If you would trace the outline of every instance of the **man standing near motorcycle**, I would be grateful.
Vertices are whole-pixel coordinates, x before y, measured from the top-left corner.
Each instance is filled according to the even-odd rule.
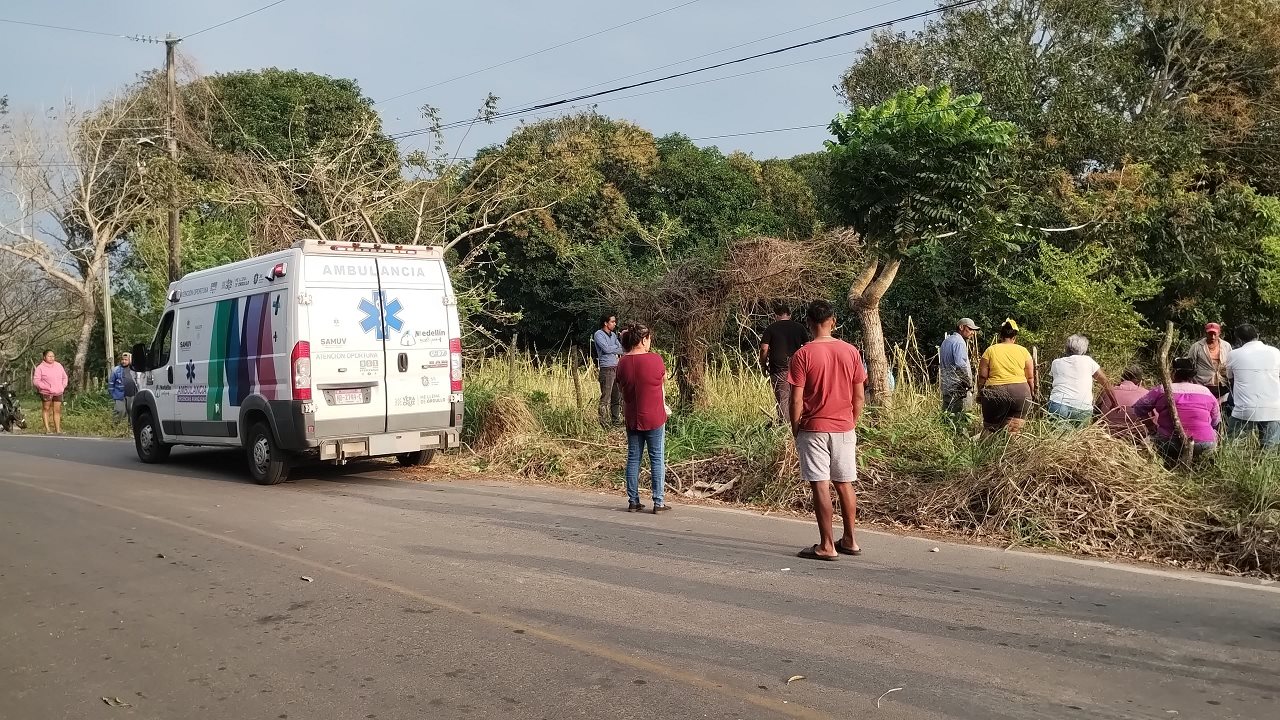
[[[131,366],[131,354],[126,352],[121,355],[119,364],[111,373],[108,384],[108,391],[114,403],[113,418],[117,422],[123,419],[129,422],[134,397],[137,392],[136,375]]]

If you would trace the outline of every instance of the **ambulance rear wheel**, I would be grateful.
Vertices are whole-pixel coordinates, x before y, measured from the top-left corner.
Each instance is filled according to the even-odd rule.
[[[290,458],[287,453],[279,448],[269,427],[264,423],[259,422],[252,426],[246,440],[246,452],[251,476],[258,484],[265,485],[279,484],[287,479],[291,465]]]
[[[401,453],[396,455],[397,460],[401,466],[410,467],[428,465],[432,460],[436,450],[430,449],[405,453]]]

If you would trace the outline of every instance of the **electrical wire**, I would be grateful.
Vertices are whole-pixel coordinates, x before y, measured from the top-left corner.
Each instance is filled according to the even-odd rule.
[[[71,27],[17,20],[0,18],[0,23],[3,23],[49,29],[116,38],[129,39],[129,37],[121,33],[115,33]]]
[[[619,77],[534,100],[524,104],[534,104],[557,98],[563,95],[573,94],[658,71],[709,57],[794,33],[827,24],[900,3],[905,0],[891,0],[880,4],[813,23],[713,51]]]
[[[618,101],[637,98],[663,92],[693,87],[726,80],[733,79],[814,62],[845,56],[848,53],[838,53],[790,63],[763,68],[730,75],[667,88],[663,88],[627,95],[607,98],[594,102],[559,107],[552,110],[529,114],[528,116],[521,116],[522,120],[526,118],[542,118],[577,109],[597,107],[601,103]],[[805,127],[826,127],[826,125],[817,125]],[[476,123],[481,121],[478,119],[471,122]]]
[[[288,0],[275,0],[274,2],[230,19],[210,26],[184,36],[181,39],[185,40],[238,21],[277,6]]]
[[[373,104],[378,105],[386,103],[473,76],[518,62],[592,38],[634,24],[696,4],[702,0],[687,0],[689,1],[650,14],[545,48],[493,65],[457,76],[380,100]]]
[[[512,117],[615,93],[668,81],[674,79],[780,54],[887,27],[903,22],[922,18],[978,4],[984,0],[962,0],[950,4],[854,29],[768,51],[643,81],[615,87],[599,91],[530,106],[497,114],[486,120],[491,121]],[[444,124],[444,126],[421,128],[388,136],[397,140],[445,129],[450,129],[472,123],[473,119]]]

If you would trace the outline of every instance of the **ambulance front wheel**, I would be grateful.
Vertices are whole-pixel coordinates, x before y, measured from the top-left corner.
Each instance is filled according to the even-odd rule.
[[[253,425],[247,437],[246,450],[251,475],[257,484],[266,485],[278,484],[287,479],[291,464],[289,455],[278,447],[270,429],[265,423],[260,422]]]
[[[139,458],[143,463],[151,464],[163,462],[168,459],[173,446],[163,442],[153,415],[150,411],[143,411],[138,417],[133,426],[136,450]]]

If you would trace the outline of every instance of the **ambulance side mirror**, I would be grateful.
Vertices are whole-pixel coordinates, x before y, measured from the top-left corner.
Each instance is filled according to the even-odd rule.
[[[131,366],[134,371],[139,372],[145,372],[150,369],[149,347],[142,343],[138,343],[133,346],[131,353]]]

